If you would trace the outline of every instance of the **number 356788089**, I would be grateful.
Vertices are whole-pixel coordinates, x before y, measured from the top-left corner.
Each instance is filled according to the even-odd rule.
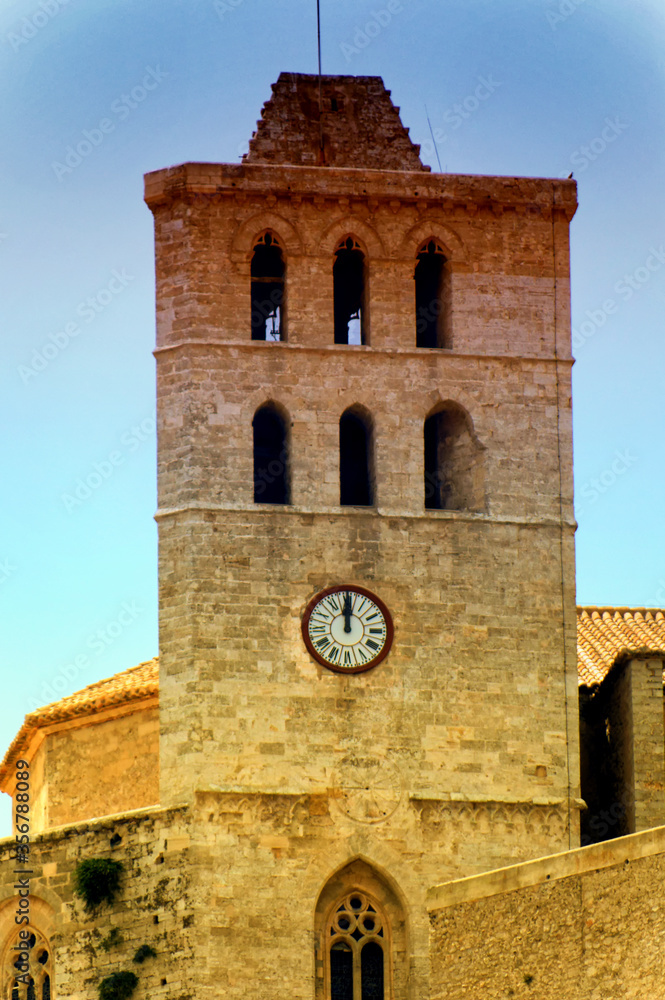
[[[29,791],[30,787],[29,780],[29,762],[21,759],[16,762],[16,782],[14,798],[14,807],[16,823],[16,833],[22,835],[16,837],[17,842],[24,843],[28,842],[29,824],[29,804],[30,798]]]

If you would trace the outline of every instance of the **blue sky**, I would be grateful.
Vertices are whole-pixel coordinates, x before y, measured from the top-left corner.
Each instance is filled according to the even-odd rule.
[[[3,753],[28,710],[152,656],[157,652],[154,391],[154,298],[152,218],[142,201],[142,173],[188,160],[238,162],[279,71],[316,71],[316,0],[5,0],[0,13],[0,123],[2,198],[0,210],[0,282],[2,299],[3,513],[0,537],[1,669],[0,739]],[[665,606],[664,458],[665,372],[662,313],[665,307],[665,201],[662,190],[665,143],[665,10],[660,0],[344,0],[321,0],[324,73],[381,74],[426,161],[438,170],[426,116],[437,136],[442,169],[452,172],[577,177],[580,207],[571,229],[573,280],[575,468],[578,503],[578,603]]]

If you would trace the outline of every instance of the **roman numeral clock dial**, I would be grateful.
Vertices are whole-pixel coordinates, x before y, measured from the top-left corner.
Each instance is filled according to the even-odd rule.
[[[374,594],[357,586],[338,586],[325,590],[314,597],[308,605],[302,620],[302,632],[306,647],[315,660],[333,671],[344,673],[358,673],[374,667],[386,657],[391,647],[393,636],[393,625],[390,613],[381,600]]]

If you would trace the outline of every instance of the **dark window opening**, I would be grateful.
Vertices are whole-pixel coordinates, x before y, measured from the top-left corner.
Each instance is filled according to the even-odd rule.
[[[445,487],[440,459],[442,427],[441,414],[436,414],[426,419],[424,427],[425,477],[425,509],[445,509]]]
[[[630,834],[636,831],[635,808],[635,784],[630,664],[622,668],[615,668],[597,689],[580,688],[580,763],[581,791],[588,808],[580,815],[582,847]]]
[[[43,982],[42,987],[42,1000],[51,1000],[51,996],[50,977],[46,975]]]
[[[254,470],[254,502],[260,503],[283,504],[290,503],[287,436],[286,422],[274,407],[267,405],[257,410],[253,420]]]
[[[361,1000],[384,1000],[384,972],[383,951],[378,943],[370,941],[365,944],[361,953]]]
[[[352,411],[346,411],[340,419],[340,505],[361,506],[371,506],[373,502],[373,495],[370,466],[371,462],[371,435],[369,427],[361,417]]]
[[[257,340],[285,341],[284,311],[285,299],[285,266],[283,256],[277,240],[270,233],[266,233],[255,245],[251,265],[251,339]]]
[[[446,268],[446,261],[441,246],[431,239],[418,253],[415,272],[416,336],[416,346],[425,348],[450,347],[448,324],[449,273]]]
[[[365,258],[356,241],[349,237],[340,243],[336,251],[333,269],[334,304],[334,343],[339,344],[361,345],[367,343]]]
[[[338,941],[332,946],[330,954],[331,996],[331,1000],[354,1000],[353,993],[353,955],[350,947],[345,941]]]
[[[427,418],[424,424],[424,504],[426,509],[439,510],[460,510],[481,511],[485,509],[483,465],[480,446],[475,440],[462,410],[451,404],[445,408]]]

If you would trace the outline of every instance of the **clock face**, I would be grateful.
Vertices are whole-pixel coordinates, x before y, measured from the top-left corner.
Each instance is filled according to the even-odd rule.
[[[356,586],[337,586],[321,592],[311,600],[305,612],[302,623],[303,638],[310,653],[319,663],[334,671],[345,673],[358,673],[374,667],[388,654],[393,639],[393,625],[389,611],[380,599],[368,591]]]

